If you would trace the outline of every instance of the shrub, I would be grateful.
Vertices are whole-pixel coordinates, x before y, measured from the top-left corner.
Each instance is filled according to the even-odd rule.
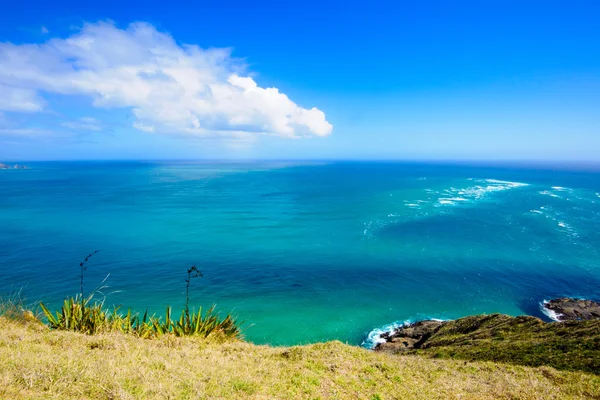
[[[141,337],[147,338],[170,334],[177,336],[198,336],[207,337],[213,333],[222,335],[227,338],[241,338],[241,324],[229,313],[223,319],[216,313],[214,304],[203,315],[201,307],[197,312],[189,309],[189,287],[192,279],[203,276],[200,270],[194,265],[187,270],[186,287],[186,299],[185,306],[178,320],[173,320],[171,307],[167,307],[165,319],[154,316],[148,317],[147,310],[142,318],[135,314],[129,308],[126,314],[119,313],[119,307],[115,307],[111,312],[104,307],[104,301],[94,301],[94,296],[106,287],[104,283],[108,277],[86,297],[84,297],[84,273],[87,269],[86,265],[89,260],[97,251],[86,257],[80,264],[81,275],[79,295],[65,299],[59,311],[52,312],[40,301],[40,306],[46,318],[51,329],[72,331],[87,334],[94,334],[102,332],[120,332],[134,334]]]

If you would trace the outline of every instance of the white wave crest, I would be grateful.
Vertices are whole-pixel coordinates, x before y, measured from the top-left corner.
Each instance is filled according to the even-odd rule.
[[[361,344],[361,348],[362,347],[369,349],[374,349],[378,344],[387,342],[381,335],[388,334],[392,334],[398,329],[419,321],[407,320],[404,321],[397,321],[374,329],[368,333],[366,337]],[[442,319],[432,318],[427,318],[422,320],[429,320],[438,321],[442,322],[447,320]]]
[[[556,225],[556,230],[568,236],[573,240],[579,236],[578,232],[572,225],[565,221],[566,215],[549,206],[543,206],[538,209],[530,210],[530,212],[544,217]]]
[[[544,190],[538,192],[539,194],[568,201],[580,201],[593,202],[591,194],[588,190],[584,189],[575,189],[566,187],[556,186],[552,186],[550,189]]]
[[[574,238],[578,236],[578,234],[576,230],[570,225],[567,223],[563,221],[557,221],[557,224],[565,233]]]
[[[462,197],[451,197],[447,198],[439,198],[438,201],[439,204],[455,204],[461,202],[467,202],[470,200],[469,199]]]
[[[373,349],[380,343],[384,343],[386,340],[382,338],[382,335],[387,333],[392,334],[396,329],[404,327],[410,324],[412,322],[408,320],[404,321],[397,321],[374,329],[368,333],[366,337],[361,344],[362,347],[369,349]]]
[[[555,311],[548,308],[546,306],[549,302],[548,300],[544,300],[544,301],[540,303],[540,309],[543,314],[544,314],[553,321],[560,322],[560,317],[562,317],[562,314],[555,312]]]
[[[544,191],[540,191],[539,194],[544,195],[546,195],[555,198],[562,198],[561,196],[551,191],[545,190]]]
[[[444,205],[448,205],[455,204],[455,202],[449,199],[440,198],[442,199],[438,199],[438,203]]]
[[[411,215],[395,210],[389,210],[387,214],[388,218],[406,218],[410,219],[421,218],[428,216],[430,207],[449,207],[468,204],[483,198],[491,193],[523,187],[530,186],[526,183],[489,179],[467,178],[469,187],[452,187],[443,190],[437,191],[431,188],[424,188],[425,198],[419,199],[403,199],[403,206],[415,211]],[[364,236],[371,238],[377,230],[390,223],[389,219],[366,222],[363,232]]]
[[[478,184],[465,188],[460,188],[452,187],[441,192],[442,197],[438,197],[436,206],[451,205],[455,205],[461,203],[466,203],[482,199],[491,193],[529,186],[529,184],[518,182],[495,180],[497,179],[482,179],[468,178],[467,180]]]
[[[498,180],[494,179],[485,179],[484,181],[491,183],[503,185],[509,187],[520,187],[529,186],[529,184],[525,183],[509,181]]]

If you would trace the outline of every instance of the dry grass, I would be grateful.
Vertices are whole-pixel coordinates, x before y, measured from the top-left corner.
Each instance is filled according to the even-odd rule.
[[[145,340],[130,335],[113,333],[92,336],[69,332],[51,331],[41,324],[15,321],[0,317],[0,399],[288,399],[292,398],[315,399],[543,399],[600,398],[600,377],[577,372],[561,372],[547,367],[535,368],[491,363],[395,356],[376,353],[337,342],[287,348],[254,345],[239,341],[223,341],[216,337],[207,339],[166,336],[157,339]]]
[[[12,292],[6,295],[0,295],[0,317],[6,317],[10,319],[24,320],[37,318],[41,317],[42,313],[36,310],[37,315],[34,315],[33,311],[37,308],[33,305],[28,303],[26,299],[22,295],[21,289],[18,291]]]

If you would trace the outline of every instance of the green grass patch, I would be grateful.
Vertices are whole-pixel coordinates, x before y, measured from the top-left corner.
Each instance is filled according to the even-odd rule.
[[[498,314],[465,317],[445,324],[425,342],[421,348],[406,353],[438,358],[444,358],[500,362],[531,366],[550,366],[562,370],[583,371],[600,375],[600,320],[582,321],[571,321],[556,323],[546,323],[537,318],[528,316],[514,317]]]

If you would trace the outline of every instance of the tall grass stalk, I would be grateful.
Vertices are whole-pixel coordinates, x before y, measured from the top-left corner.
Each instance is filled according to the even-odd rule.
[[[185,306],[178,320],[172,319],[172,307],[167,307],[164,320],[153,315],[148,317],[147,310],[141,318],[129,309],[126,314],[119,313],[120,307],[114,307],[112,311],[108,310],[104,305],[105,295],[101,301],[93,299],[96,294],[102,294],[108,276],[84,298],[84,274],[87,269],[86,263],[97,251],[86,257],[80,264],[80,292],[77,296],[66,298],[58,311],[53,312],[44,304],[40,301],[40,306],[46,318],[51,329],[73,331],[91,335],[103,332],[123,332],[147,338],[170,334],[177,336],[198,336],[207,337],[212,334],[218,334],[228,338],[241,338],[241,325],[231,313],[222,318],[216,313],[214,305],[203,313],[201,307],[197,312],[189,307],[189,292],[192,279],[203,276],[201,271],[194,265],[187,270],[186,287],[186,299]]]
[[[86,256],[84,260],[80,262],[80,298],[83,302],[84,296],[84,273],[87,269],[87,263],[92,256],[98,253],[98,250],[96,250],[92,253],[91,253],[87,256]]]

